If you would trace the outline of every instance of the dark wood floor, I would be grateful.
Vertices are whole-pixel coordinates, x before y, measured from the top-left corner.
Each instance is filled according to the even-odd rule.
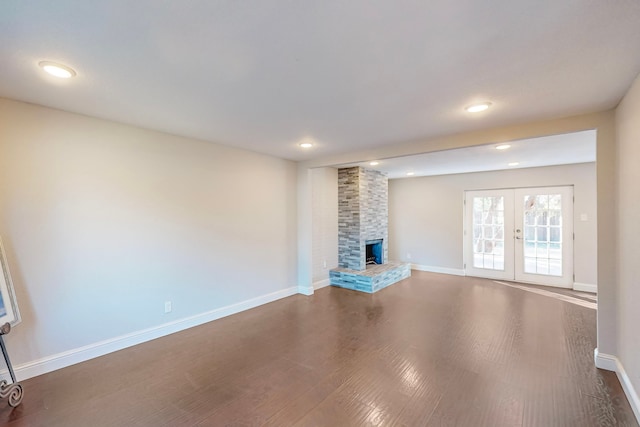
[[[335,288],[323,288],[311,297],[298,295],[154,341],[25,381],[25,400],[15,410],[0,401],[0,424],[10,426],[219,426],[227,425],[318,426],[396,425],[401,426],[637,426],[615,374],[594,368],[595,310],[480,279],[414,272],[412,277],[372,295]]]

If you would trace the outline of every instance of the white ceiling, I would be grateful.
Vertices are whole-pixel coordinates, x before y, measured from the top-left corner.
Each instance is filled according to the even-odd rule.
[[[401,142],[515,123],[604,110],[616,106],[640,69],[640,1],[552,0],[523,1],[503,0],[446,0],[416,1],[329,0],[159,1],[3,0],[0,5],[0,57],[2,61],[1,96],[298,160],[305,160]],[[62,62],[76,69],[78,75],[66,82],[44,75],[36,64],[43,60]],[[473,116],[462,109],[471,102],[489,99],[495,104],[489,111]],[[296,143],[304,137],[318,141],[315,148],[303,152]]]
[[[493,144],[441,151],[409,156],[378,160],[379,164],[372,167],[368,162],[354,163],[334,166],[339,168],[343,167],[360,166],[385,172],[390,179],[401,178],[408,178],[407,173],[412,171],[414,177],[476,172],[535,167],[592,162],[596,161],[596,130],[578,132],[509,142],[510,148],[503,150],[494,148],[502,144]],[[519,164],[514,166],[508,165],[515,162]]]

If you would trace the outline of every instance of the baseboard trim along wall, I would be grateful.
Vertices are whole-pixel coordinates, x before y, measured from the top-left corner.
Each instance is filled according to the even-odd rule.
[[[326,279],[314,282],[313,285],[314,290],[318,290],[319,289],[330,285],[330,279],[328,278]]]
[[[309,287],[302,286],[298,286],[297,289],[297,293],[309,296],[314,294],[314,289],[313,285]]]
[[[573,285],[573,290],[578,291],[584,292],[597,293],[597,285],[593,284],[589,284],[574,282]]]
[[[430,272],[447,274],[451,275],[464,276],[466,275],[464,269],[457,269],[441,267],[430,266],[417,264],[411,264],[411,269],[421,271],[425,271]]]
[[[640,422],[640,398],[637,392],[634,388],[620,360],[615,356],[598,352],[597,347],[594,351],[595,364],[598,368],[615,372],[620,382],[636,418],[639,424]]]
[[[37,360],[14,366],[16,377],[20,381],[60,369],[123,349],[212,321],[299,293],[296,286],[264,295],[244,301],[164,324],[95,343],[60,353]],[[10,380],[8,369],[3,369],[0,373],[0,378]]]

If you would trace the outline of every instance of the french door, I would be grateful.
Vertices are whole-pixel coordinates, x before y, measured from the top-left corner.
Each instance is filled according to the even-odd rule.
[[[465,270],[467,275],[561,287],[571,288],[573,283],[573,187],[543,187],[476,191],[465,191]]]

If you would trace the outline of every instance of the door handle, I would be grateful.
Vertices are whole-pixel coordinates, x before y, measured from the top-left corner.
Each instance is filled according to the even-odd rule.
[[[519,236],[515,236],[515,239],[519,240],[523,239]]]

